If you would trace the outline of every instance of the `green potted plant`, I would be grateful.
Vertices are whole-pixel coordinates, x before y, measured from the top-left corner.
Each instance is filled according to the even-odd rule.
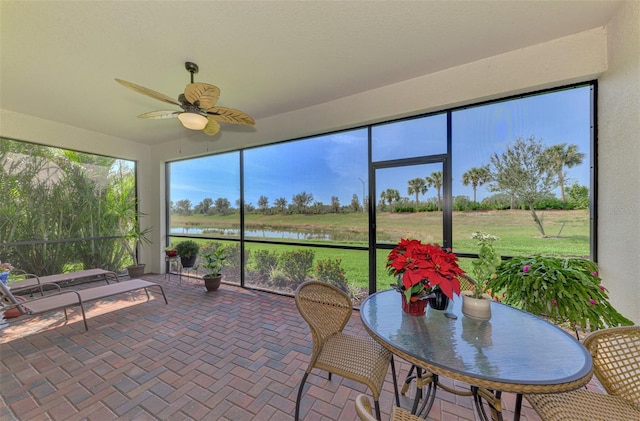
[[[207,271],[203,276],[206,289],[208,292],[217,290],[220,286],[222,277],[222,270],[225,266],[227,262],[226,261],[229,256],[229,251],[224,246],[220,246],[214,251],[201,256],[201,266]]]
[[[462,301],[462,312],[466,317],[478,320],[489,320],[491,317],[491,305],[492,297],[487,292],[486,288],[490,279],[495,277],[496,268],[500,265],[501,261],[500,254],[496,253],[492,243],[500,239],[493,235],[479,231],[471,233],[471,238],[476,240],[479,247],[478,258],[472,261],[472,272],[474,284],[471,289],[461,291]]]
[[[174,257],[178,256],[178,253],[176,249],[175,245],[172,244],[168,246],[164,249],[166,257]]]
[[[194,266],[199,250],[199,244],[192,240],[184,240],[186,241],[179,242],[176,246],[176,250],[181,259],[181,263],[184,268],[190,268]]]
[[[545,317],[557,324],[569,323],[571,328],[594,331],[602,328],[623,325],[632,325],[633,323],[615,310],[608,300],[607,291],[599,278],[597,265],[588,259],[578,258],[546,257],[537,255],[532,257],[515,257],[501,263],[497,268],[495,277],[489,280],[488,287],[496,294],[500,294],[503,302],[536,315]]]

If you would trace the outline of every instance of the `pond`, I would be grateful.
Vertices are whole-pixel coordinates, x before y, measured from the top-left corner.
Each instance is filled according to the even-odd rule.
[[[297,240],[344,241],[368,241],[368,233],[341,229],[278,229],[271,227],[259,228],[245,229],[244,234],[246,239],[274,239]],[[172,227],[169,234],[196,234],[239,238],[240,234],[240,230],[236,228],[223,228],[209,227],[205,228],[185,227]]]

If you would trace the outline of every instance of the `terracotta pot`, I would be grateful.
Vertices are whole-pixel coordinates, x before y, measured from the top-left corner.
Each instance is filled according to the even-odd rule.
[[[491,297],[487,294],[483,294],[481,298],[475,298],[472,291],[461,291],[462,301],[462,312],[464,316],[474,320],[485,321],[491,319]]]
[[[144,275],[145,265],[146,264],[136,264],[138,265],[133,265],[129,266],[126,268],[129,276],[131,279],[138,278],[143,275]]]
[[[220,287],[221,283],[222,275],[215,276],[205,275],[203,278],[207,292],[215,291],[216,290]]]

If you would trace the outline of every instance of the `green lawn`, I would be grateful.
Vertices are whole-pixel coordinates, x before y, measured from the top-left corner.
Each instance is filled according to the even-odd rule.
[[[554,211],[539,211],[538,215],[543,221],[548,238],[541,238],[528,211],[507,211],[485,211],[453,212],[453,243],[455,252],[476,253],[478,247],[470,237],[471,233],[478,230],[490,233],[501,238],[495,244],[495,248],[501,255],[529,255],[536,254],[578,256],[589,256],[589,215],[587,210]],[[336,241],[330,242],[345,245],[358,245],[367,246],[368,224],[367,214],[359,213],[343,214],[303,215],[273,215],[249,214],[245,216],[246,228],[291,231],[330,231],[339,234]],[[378,214],[378,241],[395,243],[400,238],[420,238],[426,241],[441,242],[442,212],[423,212],[398,214],[384,213]],[[315,261],[340,258],[348,281],[363,288],[368,286],[368,255],[367,251],[314,248]],[[203,229],[210,227],[239,229],[239,215],[214,215],[172,216],[172,226],[188,226]],[[387,289],[392,280],[384,271],[388,250],[379,250],[377,254],[378,289]],[[304,248],[299,246],[246,243],[246,248],[250,251],[265,249],[279,252]],[[461,259],[461,266],[466,269],[470,269],[470,259]],[[249,259],[249,268],[253,264]]]

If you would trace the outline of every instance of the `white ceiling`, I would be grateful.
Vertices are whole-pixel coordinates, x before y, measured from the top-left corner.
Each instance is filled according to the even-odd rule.
[[[176,98],[190,80],[183,62],[194,61],[201,67],[194,80],[218,85],[222,91],[217,105],[240,109],[257,119],[256,131],[262,118],[310,106],[531,45],[605,25],[621,3],[616,1],[229,1],[0,1],[0,108],[143,143],[154,144],[173,140],[182,128],[177,120],[141,120],[135,116],[153,110],[180,109],[126,89],[113,80],[118,77]],[[207,136],[195,131],[192,136]]]

